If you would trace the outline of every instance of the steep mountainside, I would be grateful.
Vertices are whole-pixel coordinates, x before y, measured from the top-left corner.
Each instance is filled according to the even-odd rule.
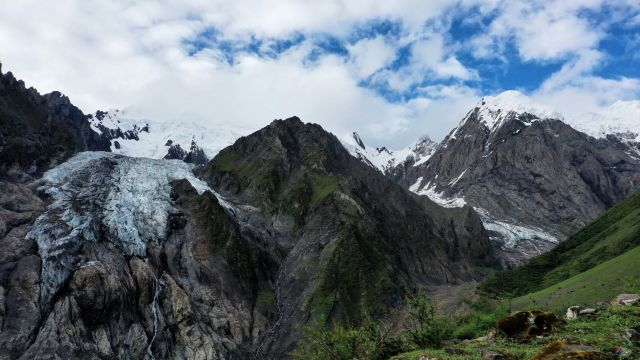
[[[603,214],[596,220],[547,253],[533,258],[524,265],[515,269],[498,273],[486,281],[482,286],[485,291],[500,294],[510,294],[521,295],[549,287],[579,274],[635,248],[640,246],[640,192],[637,192]],[[623,272],[619,273],[616,281],[620,282],[620,278],[629,275]],[[587,286],[604,286],[594,283]],[[637,257],[636,263],[627,265],[636,267]],[[605,284],[610,287],[615,284]]]
[[[407,168],[392,175],[397,182],[419,194],[427,196],[445,206],[471,205],[482,215],[484,224],[508,263],[516,263],[548,249],[574,232],[640,187],[640,161],[636,152],[617,137],[594,138],[576,130],[557,118],[559,115],[547,109],[538,107],[518,93],[506,93],[494,98],[486,98],[467,114],[459,126],[448,135],[424,164]]]
[[[0,64],[0,178],[11,178],[25,180],[41,175],[44,171],[79,151],[92,150],[108,150],[109,145],[107,140],[91,130],[87,118],[79,109],[72,105],[67,97],[58,92],[42,95],[32,88],[26,88],[24,82],[18,80],[10,73],[2,74]]]
[[[427,199],[415,196],[388,180],[378,172],[349,155],[334,136],[325,132],[317,125],[306,125],[296,118],[277,121],[251,136],[239,139],[234,145],[222,151],[200,174],[232,204],[242,234],[253,241],[263,250],[271,254],[278,271],[270,280],[276,312],[270,328],[257,351],[262,354],[282,354],[291,349],[292,342],[299,336],[299,326],[309,321],[355,321],[365,312],[378,315],[402,303],[404,294],[431,284],[452,283],[474,277],[476,266],[493,266],[494,260],[488,238],[477,215],[469,208],[444,210]]]

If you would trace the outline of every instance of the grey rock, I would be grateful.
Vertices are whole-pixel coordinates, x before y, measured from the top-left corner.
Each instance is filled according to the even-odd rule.
[[[561,241],[591,221],[601,213],[639,188],[640,184],[640,162],[632,149],[614,138],[595,139],[573,129],[562,121],[549,119],[541,120],[530,114],[509,113],[501,127],[490,131],[479,117],[479,107],[467,114],[466,120],[446,137],[426,163],[404,169],[397,174],[389,174],[397,182],[407,188],[432,189],[446,198],[464,198],[467,203],[479,210],[496,246],[507,267],[517,264],[554,246],[554,239]],[[519,236],[524,242],[515,244],[505,235],[506,229],[499,227],[499,221],[532,230],[528,236]]]
[[[612,301],[612,305],[620,306],[633,305],[640,305],[640,294],[620,294],[616,296],[616,298]]]
[[[495,351],[486,349],[482,349],[481,351],[481,355],[482,359],[493,360],[502,360],[507,359],[507,357],[500,353]]]

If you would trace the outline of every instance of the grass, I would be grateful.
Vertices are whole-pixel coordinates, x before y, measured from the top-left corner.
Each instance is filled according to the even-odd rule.
[[[557,311],[563,311],[573,305],[591,306],[600,301],[608,301],[617,294],[637,290],[627,288],[626,277],[640,278],[640,246],[566,280],[542,290],[514,299],[512,303],[514,309],[519,310],[540,307]]]
[[[480,287],[481,291],[501,296],[507,296],[513,294],[517,296],[541,290],[568,279],[620,255],[640,245],[640,192],[637,192],[613,208],[606,212],[592,223],[565,241],[549,252],[534,258],[524,265],[515,269],[497,273],[485,281]]]
[[[482,350],[491,350],[502,354],[511,359],[528,359],[540,353],[546,345],[554,341],[568,338],[577,339],[583,344],[593,347],[603,352],[610,353],[620,349],[626,349],[633,352],[631,359],[636,357],[640,348],[633,348],[621,335],[626,329],[636,326],[640,323],[640,307],[628,306],[626,307],[615,307],[601,310],[594,319],[582,318],[568,322],[566,326],[556,330],[548,337],[535,339],[530,342],[517,342],[498,336],[494,339],[490,339],[467,342],[456,342],[442,349],[427,349],[412,351],[391,358],[395,360],[416,360],[421,358],[445,360],[482,359]]]
[[[334,176],[325,175],[315,177],[312,181],[312,195],[310,201],[310,206],[313,206],[319,203],[330,195],[337,188],[338,182],[338,178]]]

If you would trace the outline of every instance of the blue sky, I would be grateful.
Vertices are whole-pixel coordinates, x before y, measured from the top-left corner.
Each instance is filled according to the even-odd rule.
[[[0,60],[3,66],[42,91],[62,90],[86,112],[111,108],[124,109],[137,116],[166,121],[189,119],[213,126],[243,126],[254,130],[277,118],[297,115],[307,121],[319,123],[340,136],[356,130],[371,144],[401,147],[425,133],[440,140],[481,97],[516,88],[538,102],[569,114],[601,109],[616,101],[640,99],[640,2],[628,0],[569,0],[559,1],[469,0],[343,1],[303,2],[295,0],[264,1],[124,1],[114,2],[64,0],[49,5],[35,0],[9,0],[0,17]]]

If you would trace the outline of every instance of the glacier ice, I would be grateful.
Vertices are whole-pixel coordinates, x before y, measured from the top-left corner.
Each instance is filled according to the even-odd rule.
[[[179,160],[157,160],[145,158],[132,158],[105,152],[83,152],[45,173],[39,190],[50,196],[51,201],[46,210],[37,220],[27,236],[37,242],[42,262],[41,304],[46,307],[57,290],[72,273],[77,262],[80,249],[87,242],[103,240],[111,242],[124,253],[131,256],[145,256],[148,242],[163,242],[168,231],[168,216],[175,211],[170,197],[171,181],[179,179],[187,179],[200,195],[207,190],[213,192],[225,208],[230,208],[230,204],[209,188],[206,183],[194,176],[191,165]]]

